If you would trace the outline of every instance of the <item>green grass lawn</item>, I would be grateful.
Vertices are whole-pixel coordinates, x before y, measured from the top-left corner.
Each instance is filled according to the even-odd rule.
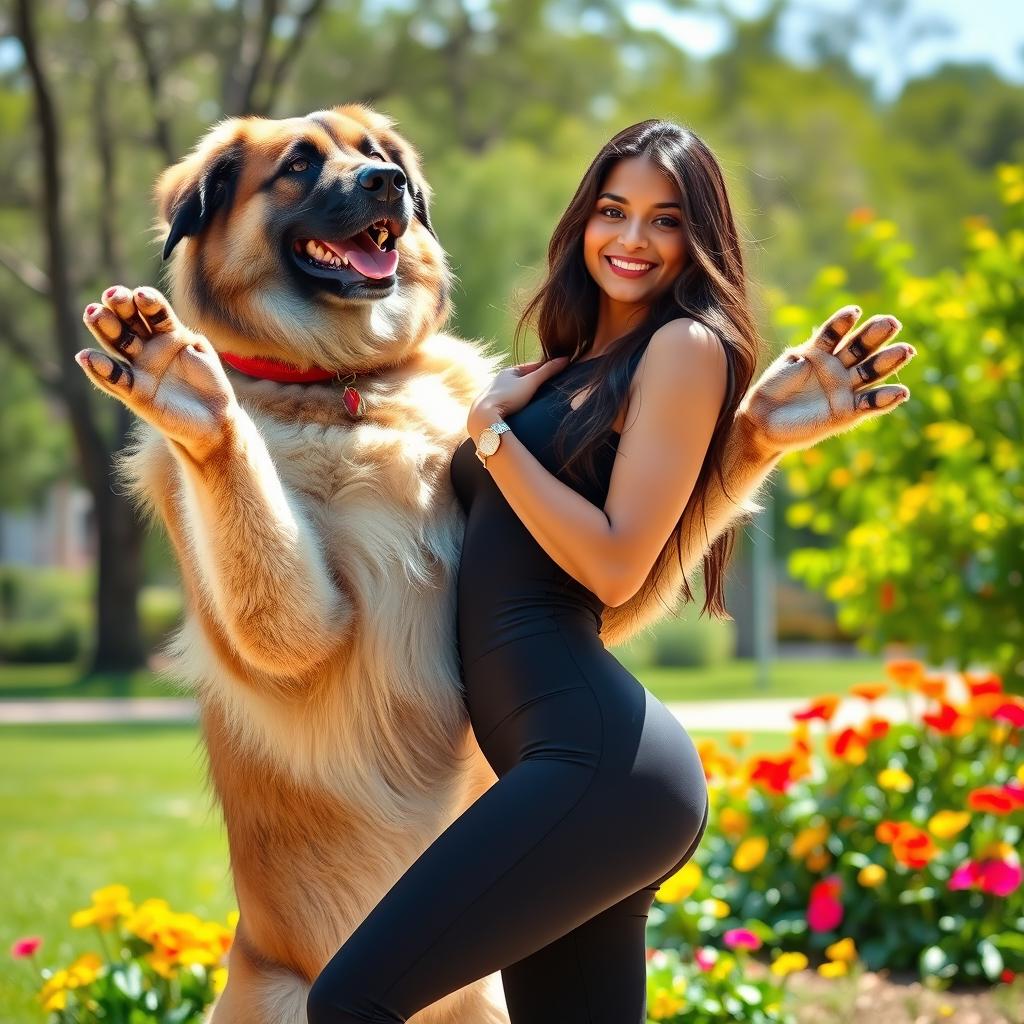
[[[0,729],[0,786],[5,858],[5,883],[0,900],[0,1002],[4,1024],[29,1024],[43,1020],[32,998],[36,985],[24,963],[11,961],[8,951],[13,940],[30,934],[44,936],[38,962],[63,967],[78,953],[97,948],[96,931],[71,929],[68,918],[73,911],[88,904],[91,890],[116,882],[129,886],[133,898],[165,897],[174,909],[222,921],[235,904],[230,882],[225,833],[204,786],[202,751],[195,726],[133,725],[12,726]],[[787,744],[784,734],[754,734],[749,751],[779,750]]]
[[[845,692],[851,684],[884,679],[882,659],[846,660],[787,660],[774,663],[769,687],[758,689],[756,664],[748,659],[738,659],[721,666],[693,668],[665,668],[644,666],[633,660],[627,647],[614,652],[659,699],[667,701],[690,700],[746,699],[752,697],[810,697],[826,692]],[[151,672],[141,671],[129,674],[86,675],[74,665],[0,665],[0,699],[31,699],[51,697],[138,697],[181,696],[180,692]]]

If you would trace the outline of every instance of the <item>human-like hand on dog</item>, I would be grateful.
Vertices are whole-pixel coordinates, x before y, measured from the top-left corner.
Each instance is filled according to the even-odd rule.
[[[215,349],[205,337],[184,327],[163,295],[154,288],[142,287],[132,290],[118,285],[104,291],[101,303],[91,303],[82,315],[86,326],[106,351],[83,349],[74,357],[91,381],[184,448],[194,459],[203,460],[223,441],[232,411],[238,407],[235,395]]]
[[[467,429],[471,438],[476,439],[482,430],[499,418],[519,410],[529,403],[537,389],[543,382],[564,369],[570,359],[566,355],[555,358],[520,364],[504,368],[496,374],[488,388],[477,397],[470,409],[467,420]]]

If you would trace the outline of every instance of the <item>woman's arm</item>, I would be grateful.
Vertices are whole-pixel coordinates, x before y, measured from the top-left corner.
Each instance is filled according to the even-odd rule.
[[[513,510],[550,557],[606,604],[614,607],[628,600],[643,584],[691,495],[726,394],[727,366],[723,345],[710,331],[686,317],[667,324],[652,335],[638,368],[603,510],[548,472],[512,431],[502,436],[499,450],[486,461],[488,470]],[[468,425],[473,438],[498,415],[486,404],[473,408]]]

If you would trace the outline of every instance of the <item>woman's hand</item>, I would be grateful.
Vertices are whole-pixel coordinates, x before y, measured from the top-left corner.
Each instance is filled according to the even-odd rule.
[[[529,403],[537,389],[543,382],[563,370],[570,359],[566,355],[547,360],[541,360],[507,367],[498,372],[486,390],[477,397],[470,408],[467,420],[467,431],[474,442],[482,430],[496,420],[519,410]]]

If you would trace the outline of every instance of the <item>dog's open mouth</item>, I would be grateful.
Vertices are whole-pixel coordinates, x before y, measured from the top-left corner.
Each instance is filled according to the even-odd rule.
[[[340,240],[320,238],[298,238],[291,246],[301,268],[307,272],[319,277],[335,277],[345,284],[361,282],[377,288],[392,284],[399,260],[399,254],[396,248],[397,237],[389,220],[382,218],[351,237]]]

